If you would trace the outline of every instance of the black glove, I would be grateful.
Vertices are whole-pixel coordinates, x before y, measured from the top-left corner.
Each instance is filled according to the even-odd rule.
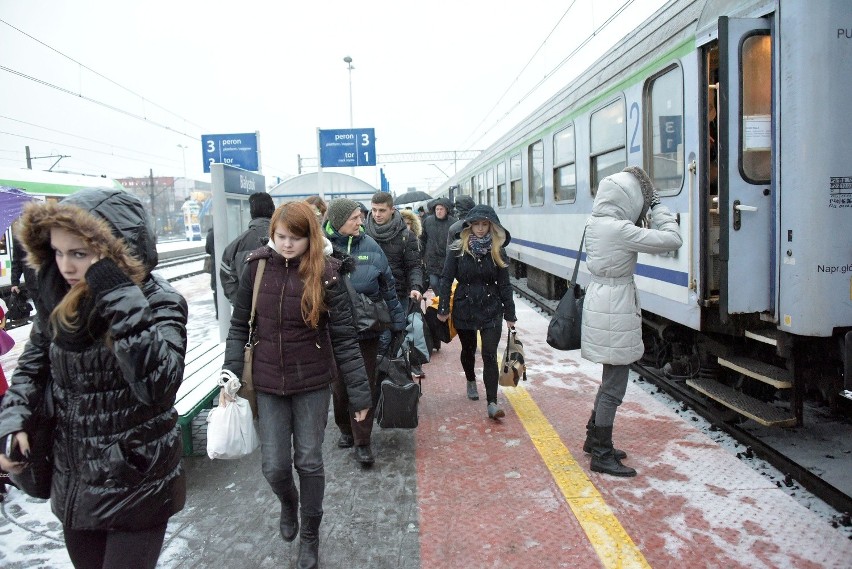
[[[114,289],[127,284],[132,284],[131,280],[116,264],[111,258],[103,258],[95,263],[86,271],[85,278],[90,289],[94,297],[98,297]]]

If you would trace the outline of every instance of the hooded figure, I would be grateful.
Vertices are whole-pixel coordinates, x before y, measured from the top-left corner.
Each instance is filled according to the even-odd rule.
[[[456,218],[449,214],[452,208],[451,202],[445,198],[434,199],[434,208],[435,212],[424,219],[422,225],[421,246],[430,288],[436,293],[439,286],[440,278],[447,252],[447,246],[453,239],[449,233],[450,227],[456,222]],[[438,207],[444,208],[439,212]]]
[[[183,375],[186,346],[187,305],[182,296],[161,277],[150,273],[157,263],[156,242],[143,204],[133,195],[119,190],[83,190],[58,203],[31,203],[25,209],[17,234],[28,254],[27,263],[38,270],[39,311],[0,412],[0,437],[12,436],[18,445],[48,387],[54,400],[56,426],[53,444],[54,461],[51,494],[51,507],[63,526],[71,560],[97,559],[115,531],[143,532],[133,550],[156,560],[169,517],[184,507],[186,489],[181,460],[182,449],[174,402]],[[103,532],[103,542],[95,546],[95,536],[85,537],[92,531]]]
[[[466,216],[476,204],[474,200],[471,196],[464,195],[460,195],[455,198],[454,214],[458,221],[457,221],[451,225],[448,231],[448,248],[456,238],[457,239],[464,226]]]
[[[582,320],[582,357],[593,362],[604,364],[602,382],[588,427],[589,434],[584,449],[593,453],[592,470],[620,476],[633,476],[636,472],[618,461],[627,455],[612,448],[612,427],[616,411],[622,400],[626,389],[629,365],[641,358],[644,352],[641,307],[633,277],[639,252],[658,254],[678,249],[682,243],[675,216],[659,200],[650,180],[642,170],[634,167],[605,178],[600,182],[585,232],[586,264],[591,276],[584,300]],[[647,208],[651,213],[651,230],[637,226]]]
[[[516,319],[512,288],[510,283],[507,258],[504,248],[511,240],[509,232],[501,226],[498,216],[489,205],[477,205],[469,211],[459,237],[449,249],[440,282],[438,318],[445,322],[450,315],[450,297],[453,303],[452,313],[453,323],[462,344],[460,360],[467,382],[467,397],[478,401],[475,370],[475,358],[477,347],[477,331],[481,340],[481,351],[483,363],[483,381],[486,389],[488,417],[496,420],[506,415],[497,404],[498,367],[497,360],[497,346],[502,335],[502,321],[506,320],[509,327],[514,326]],[[455,291],[451,293],[454,279],[458,281]]]

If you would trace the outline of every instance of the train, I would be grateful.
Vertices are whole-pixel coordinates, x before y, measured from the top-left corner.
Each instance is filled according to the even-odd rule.
[[[507,251],[517,276],[526,276],[528,288],[549,300],[564,293],[600,179],[630,166],[640,166],[652,177],[663,203],[677,215],[684,246],[671,255],[640,254],[635,279],[642,304],[646,353],[642,359],[737,420],[751,419],[763,425],[786,427],[802,424],[806,400],[848,416],[852,394],[852,136],[852,118],[847,97],[852,84],[852,3],[845,0],[671,0],[606,52],[600,58],[438,188],[436,197],[472,196],[477,203],[491,204],[513,236]],[[582,262],[578,284],[586,285],[590,276]]]
[[[125,190],[123,186],[115,180],[105,177],[32,170],[28,169],[0,168],[0,185],[19,189],[24,191],[35,199],[45,201],[58,201],[79,190],[89,188],[116,189]],[[4,298],[8,295],[11,284],[12,244],[12,227],[8,227],[0,238],[0,293]]]

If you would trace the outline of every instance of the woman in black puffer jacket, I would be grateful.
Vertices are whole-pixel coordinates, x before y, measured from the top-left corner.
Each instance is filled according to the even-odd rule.
[[[469,210],[459,236],[451,236],[454,240],[449,248],[441,279],[438,320],[448,321],[452,282],[458,280],[453,296],[453,323],[462,345],[460,359],[467,381],[467,397],[473,400],[479,400],[474,369],[478,332],[481,339],[481,351],[483,363],[483,380],[486,390],[488,417],[497,420],[506,414],[497,404],[498,379],[497,348],[502,332],[502,320],[506,320],[509,327],[514,326],[516,319],[513,295],[509,279],[508,264],[504,248],[511,239],[509,232],[500,225],[498,216],[490,206],[480,204]]]
[[[31,204],[26,207],[17,233],[28,254],[28,264],[38,268],[39,296],[38,315],[0,411],[0,436],[26,454],[29,450],[28,423],[50,380],[56,419],[51,507],[63,525],[68,554],[76,567],[126,567],[155,568],[169,517],[183,508],[186,492],[174,401],[183,375],[186,346],[187,305],[182,296],[160,277],[150,274],[157,262],[156,244],[143,204],[131,194],[118,190],[83,190],[58,203]],[[0,454],[0,467],[20,472],[25,465]]]
[[[348,394],[349,410],[357,422],[364,422],[372,402],[343,273],[352,268],[335,258],[325,256],[330,252],[312,208],[304,202],[288,202],[276,209],[270,221],[271,240],[269,245],[250,253],[239,281],[226,348],[224,368],[240,377],[243,371],[244,347],[248,341],[253,288],[261,260],[265,260],[257,299],[252,376],[257,399],[263,475],[281,502],[280,533],[284,540],[293,541],[299,531],[299,506],[301,493],[301,525],[298,568],[318,567],[319,527],[322,519],[325,482],[322,446],[328,414],[331,384],[339,374]],[[299,490],[294,486],[293,465],[299,474]]]

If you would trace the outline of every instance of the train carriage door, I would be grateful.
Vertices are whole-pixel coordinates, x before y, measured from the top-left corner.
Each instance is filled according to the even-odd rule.
[[[720,226],[720,309],[723,320],[730,314],[768,312],[771,308],[772,269],[774,261],[774,201],[771,184],[773,131],[772,108],[772,43],[769,20],[760,19],[735,19],[721,16],[719,20],[719,169],[718,173]]]

